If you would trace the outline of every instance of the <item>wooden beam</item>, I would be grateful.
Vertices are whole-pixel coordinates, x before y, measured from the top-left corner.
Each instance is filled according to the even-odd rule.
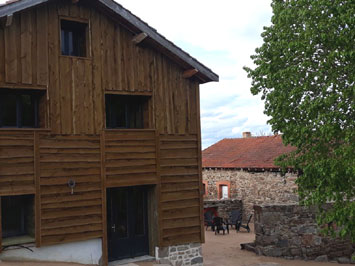
[[[139,44],[148,37],[148,34],[144,32],[141,33],[136,35],[132,40],[132,42],[136,44],[137,45]]]
[[[184,78],[190,78],[199,72],[197,69],[190,69],[185,71],[184,70],[183,77]]]
[[[13,14],[11,14],[7,16],[6,19],[6,27],[7,27],[11,26],[13,19]]]

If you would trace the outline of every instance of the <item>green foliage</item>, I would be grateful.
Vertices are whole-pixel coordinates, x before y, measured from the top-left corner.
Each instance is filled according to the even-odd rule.
[[[272,0],[273,14],[271,27],[265,27],[262,35],[264,42],[262,46],[256,49],[256,54],[251,57],[256,65],[255,69],[244,67],[252,81],[251,92],[255,95],[260,94],[265,103],[265,113],[272,118],[268,122],[272,127],[273,132],[282,133],[284,143],[297,147],[296,152],[278,158],[277,163],[283,167],[292,167],[302,172],[297,181],[299,186],[299,192],[302,203],[309,205],[318,205],[322,211],[318,218],[320,224],[335,223],[340,231],[336,233],[341,236],[350,236],[355,243],[355,0]],[[325,212],[321,206],[328,202],[333,202],[333,207]]]

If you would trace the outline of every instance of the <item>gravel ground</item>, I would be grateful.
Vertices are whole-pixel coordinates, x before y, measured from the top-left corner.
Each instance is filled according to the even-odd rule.
[[[236,233],[235,230],[231,230],[230,234],[222,235],[216,235],[209,230],[205,232],[206,239],[206,243],[202,245],[202,250],[204,258],[204,266],[304,266],[335,266],[340,264],[334,263],[327,263],[310,261],[294,260],[288,260],[277,258],[261,256],[257,256],[255,253],[243,250],[240,249],[240,243],[248,243],[254,241],[255,237],[253,230],[249,233],[243,232]],[[0,262],[0,266],[83,266],[82,264],[64,263],[53,263],[45,262],[41,263],[35,262]],[[138,263],[134,263],[126,264],[126,266],[152,266],[156,264],[152,262],[140,262]],[[350,264],[341,264],[342,265],[352,265]]]
[[[235,230],[231,230],[229,235],[216,235],[210,231],[205,232],[206,242],[203,246],[204,266],[277,266],[328,266],[341,265],[337,263],[331,263],[296,260],[291,260],[262,256],[257,256],[255,253],[240,249],[240,243],[249,243],[255,240],[253,229],[250,234],[243,230],[237,234]],[[352,265],[350,264],[341,264],[342,265]]]

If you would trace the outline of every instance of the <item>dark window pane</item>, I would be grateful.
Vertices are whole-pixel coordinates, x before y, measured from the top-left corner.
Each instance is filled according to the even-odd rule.
[[[44,95],[38,91],[18,90],[14,90],[0,89],[0,127],[26,127],[35,128],[39,126],[39,104],[40,98]]]
[[[62,55],[76,56],[85,57],[86,55],[86,38],[87,24],[73,21],[61,20],[61,47]]]
[[[35,112],[35,108],[34,97],[30,95],[20,95],[22,110],[22,126],[25,127],[36,127],[35,122],[35,116],[37,115]]]
[[[1,207],[2,237],[4,238],[25,235],[32,235],[33,231],[34,222],[33,203],[33,196],[9,196],[1,197]]]
[[[106,124],[107,128],[144,128],[144,106],[148,103],[149,97],[139,96],[115,95],[106,95]]]
[[[16,127],[17,125],[17,96],[14,94],[0,94],[1,99],[0,104],[0,112],[1,121],[0,126],[5,127]]]

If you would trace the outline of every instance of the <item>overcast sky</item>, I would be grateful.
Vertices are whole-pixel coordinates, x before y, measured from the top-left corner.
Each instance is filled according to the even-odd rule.
[[[221,81],[217,83],[213,82],[201,86],[201,111],[202,145],[205,148],[224,138],[230,138],[241,137],[242,132],[251,131],[253,135],[268,134],[272,131],[266,123],[267,118],[263,113],[264,105],[259,96],[253,96],[250,92],[250,80],[243,69],[243,66],[253,66],[250,56],[262,43],[261,35],[264,26],[270,25],[272,13],[271,0],[251,0],[247,1],[229,0],[180,0],[176,1],[156,0],[145,1],[141,0],[120,0],[119,3],[153,27],[170,40],[218,74]]]
[[[255,48],[260,46],[262,42],[260,35],[264,26],[270,25],[272,12],[270,4],[272,0],[251,0],[247,1],[231,0],[149,0],[118,0],[119,3],[153,27],[160,33],[218,74],[221,81],[217,83],[213,82],[201,86],[201,110],[202,146],[205,148],[224,138],[230,138],[241,137],[241,133],[245,131],[251,131],[253,135],[267,134],[271,132],[270,127],[266,124],[267,118],[263,113],[263,103],[258,96],[252,96],[250,92],[250,82],[242,66],[252,66],[250,55],[254,53]]]

